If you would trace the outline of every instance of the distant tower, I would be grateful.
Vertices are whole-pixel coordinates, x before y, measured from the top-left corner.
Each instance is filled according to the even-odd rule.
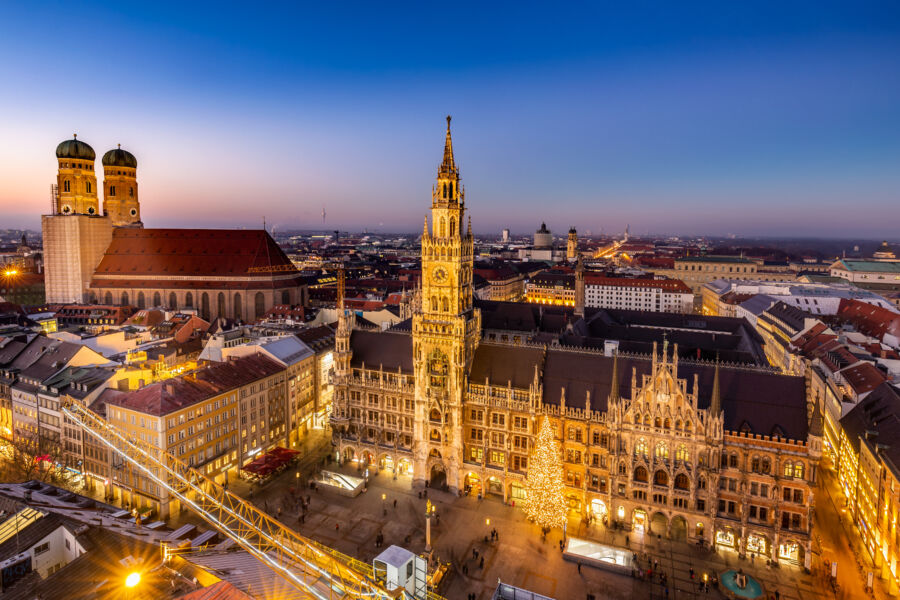
[[[630,234],[629,231],[630,225],[626,224],[625,230],[624,233],[624,240],[626,243],[629,239]]]
[[[537,230],[534,235],[534,249],[550,249],[553,245],[552,233],[547,229],[546,225],[543,221],[540,229]]]
[[[584,318],[585,300],[584,266],[580,254],[577,258],[575,273],[575,308],[574,312],[576,316]]]
[[[567,246],[567,260],[573,260],[577,257],[578,251],[578,247],[577,232],[574,226],[570,228],[568,233]]]
[[[508,243],[510,240],[510,229],[506,228],[502,230],[502,234],[501,239],[502,243]]]
[[[136,177],[137,161],[133,154],[125,150],[120,146],[116,149],[111,150],[103,155],[102,162],[104,169],[104,214],[109,216],[114,227],[142,227],[138,194],[138,187]]]
[[[58,192],[54,208],[54,213],[64,215],[80,214],[87,215],[99,215],[99,204],[97,190],[97,182],[94,170],[95,152],[89,145],[77,139],[76,134],[72,140],[66,140],[59,144],[56,150],[56,154],[58,161],[58,174],[57,178]]]
[[[75,303],[89,300],[89,284],[94,272],[111,240],[112,230],[110,219],[100,215],[96,176],[94,172],[95,151],[88,145],[74,137],[59,144],[56,150],[58,165],[57,183],[52,196],[51,214],[42,216],[42,228],[46,299],[47,303]]]

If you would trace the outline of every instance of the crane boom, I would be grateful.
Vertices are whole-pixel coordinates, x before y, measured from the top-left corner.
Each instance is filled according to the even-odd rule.
[[[303,598],[319,600],[410,599],[405,589],[389,591],[375,581],[371,566],[302,536],[208,478],[171,454],[144,442],[128,437],[98,415],[77,402],[70,401],[61,409],[68,418],[128,462],[143,475],[168,491],[210,525],[233,540],[243,549],[270,568],[303,594]],[[428,598],[439,598],[430,593]]]

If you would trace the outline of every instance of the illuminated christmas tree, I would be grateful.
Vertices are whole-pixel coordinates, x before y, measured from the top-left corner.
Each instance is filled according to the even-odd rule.
[[[530,456],[525,484],[526,496],[523,505],[526,515],[542,528],[545,532],[553,527],[561,527],[565,524],[567,516],[567,506],[564,490],[563,470],[560,443],[555,439],[553,428],[549,419],[545,416]]]

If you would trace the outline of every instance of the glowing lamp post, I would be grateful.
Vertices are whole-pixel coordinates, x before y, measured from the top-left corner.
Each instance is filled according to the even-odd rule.
[[[431,544],[431,517],[435,510],[435,508],[429,499],[426,504],[426,544],[425,551],[429,553],[432,549]]]

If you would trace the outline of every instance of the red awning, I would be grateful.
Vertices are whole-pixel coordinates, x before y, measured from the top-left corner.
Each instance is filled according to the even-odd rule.
[[[278,447],[264,455],[260,456],[246,465],[242,467],[243,471],[255,474],[261,476],[266,476],[292,461],[300,452],[284,448]]]

